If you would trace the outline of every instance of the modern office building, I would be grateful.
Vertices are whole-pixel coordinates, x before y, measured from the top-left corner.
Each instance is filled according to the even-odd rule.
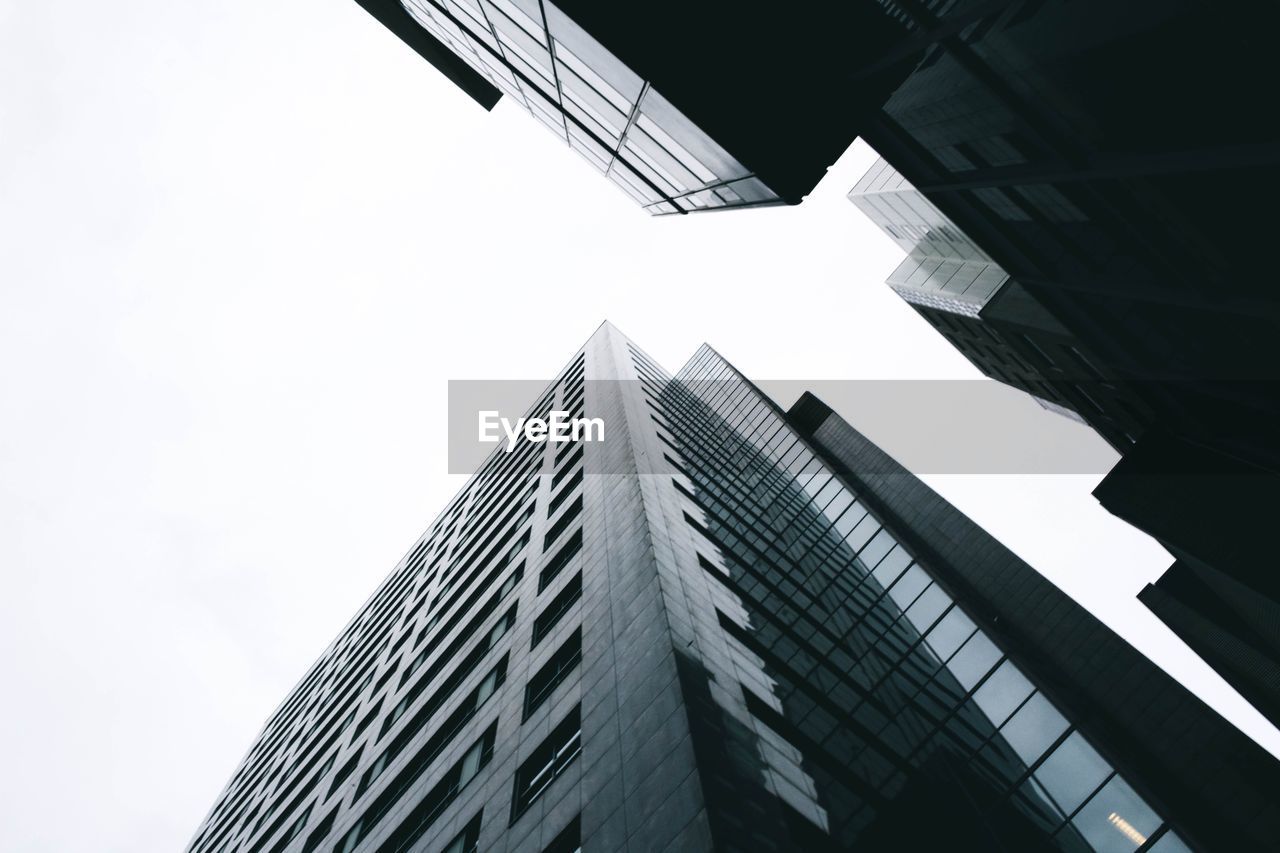
[[[1273,567],[1276,482],[1253,466],[1159,430],[1152,430],[1113,468],[1093,492],[1103,506],[1154,536],[1177,560],[1164,576],[1138,597],[1210,665],[1272,721],[1280,725],[1280,574]]]
[[[412,851],[825,850],[1260,850],[1280,836],[1280,764],[808,396],[785,414],[707,346],[673,377],[607,323],[596,332],[528,412],[564,411],[605,420],[605,442],[529,443],[488,458],[269,719],[188,849],[196,853]]]
[[[908,253],[887,284],[987,376],[1030,393],[1045,406],[1089,425],[1125,457],[1094,492],[1105,507],[1158,539],[1179,559],[1162,579],[1139,596],[1161,619],[1270,719],[1280,723],[1280,640],[1268,626],[1280,625],[1280,576],[1271,569],[1270,515],[1277,499],[1274,478],[1253,466],[1167,432],[1181,422],[1158,417],[1160,383],[1123,381],[1113,369],[882,158],[854,186],[849,199]]]
[[[1267,597],[1260,605],[1280,615],[1268,521],[1280,490],[1280,308],[1268,251],[1276,220],[1265,208],[1280,189],[1280,126],[1257,111],[1256,96],[1280,78],[1267,36],[1280,22],[1280,6],[1252,2],[1230,13],[1203,1],[1133,3],[896,4],[919,23],[919,62],[879,110],[860,119],[860,135],[1057,321],[1103,377],[1124,388],[1148,424],[1095,494],[1107,509],[1159,540],[1184,564],[1203,567],[1199,579],[1222,577]],[[1238,684],[1238,672],[1255,671],[1252,650],[1236,660],[1224,645],[1214,658],[1219,671]],[[1074,408],[1093,425],[1099,421],[1086,406]],[[1203,605],[1233,594],[1226,585]]]
[[[1147,427],[1148,415],[1124,386],[1098,368],[1096,359],[1046,308],[885,161],[880,157],[849,192],[849,199],[908,254],[887,280],[887,285],[985,375],[1030,394],[1046,408],[1089,425],[1123,453]]]
[[[855,89],[845,82],[848,55],[871,56],[901,36],[904,27],[872,3],[812,3],[811,16],[765,3],[690,3],[660,0],[630,9],[582,0],[358,0],[360,4],[488,109],[505,94],[652,214],[673,214],[727,208],[798,203],[855,138],[854,122],[863,105],[882,102],[899,70],[869,71]]]

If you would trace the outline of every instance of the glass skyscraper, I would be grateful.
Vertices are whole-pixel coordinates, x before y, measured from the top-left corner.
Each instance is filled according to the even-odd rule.
[[[523,445],[487,459],[272,715],[188,849],[288,853],[379,851],[856,850],[1156,851],[1261,849],[1280,835],[1279,764],[809,396],[785,413],[706,346],[674,377],[606,323],[528,410],[603,418],[607,441]]]
[[[1121,453],[1129,449],[1145,428],[1151,416],[1123,383],[1098,366],[1103,363],[1031,294],[885,160],[880,157],[849,192],[849,199],[908,254],[886,281],[891,288],[985,375],[1032,395],[1043,407],[1090,426]]]
[[[551,3],[538,0],[405,0],[405,7],[420,25],[469,63],[477,71],[651,213],[664,214],[713,208],[781,203],[776,194],[677,109],[658,91]]]
[[[814,3],[809,17],[766,4],[688,3],[658,0],[630,9],[571,0],[357,0],[365,8],[488,109],[503,95],[525,110],[652,215],[798,203],[855,137],[849,123],[870,95],[888,95],[883,73],[867,73],[851,97],[844,79],[847,51],[866,52],[901,31],[901,25],[874,6]],[[847,111],[818,109],[837,98],[851,108]],[[830,25],[824,34],[811,26],[820,19]]]

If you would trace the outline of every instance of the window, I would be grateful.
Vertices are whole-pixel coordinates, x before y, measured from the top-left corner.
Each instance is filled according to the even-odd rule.
[[[579,627],[553,655],[531,678],[526,688],[523,720],[527,720],[553,692],[581,660],[581,629]]]
[[[563,474],[570,469],[567,467],[561,470],[561,464],[569,454],[574,452],[575,450],[580,452],[582,448],[581,444],[575,443],[569,443],[562,449],[558,451],[554,460],[553,466],[557,471],[558,475],[553,483],[558,481]]]
[[[554,490],[564,478],[573,468],[574,465],[582,458],[583,450],[582,445],[578,444],[575,451],[558,471],[554,474],[551,485],[551,489]]]
[[[948,663],[947,667],[966,691],[972,689],[992,668],[1001,657],[1001,653],[986,636],[979,632],[973,635]]]
[[[395,781],[389,785],[384,796],[391,796],[397,791],[415,783],[418,778],[449,745],[453,739],[473,717],[478,710],[505,681],[507,660],[505,654],[482,681],[439,726],[408,762]],[[420,733],[437,709],[429,706],[416,714],[413,720],[378,757],[362,776],[355,795],[357,801],[400,754]]]
[[[536,647],[540,640],[544,638],[581,597],[582,591],[582,575],[580,571],[574,576],[548,605],[536,619],[533,628],[533,635],[531,647]]]
[[[1030,683],[1010,660],[1006,659],[974,693],[973,699],[995,726],[1003,724],[1031,693],[1033,688]]]
[[[369,725],[376,719],[381,709],[382,703],[381,698],[364,718],[363,717],[357,726],[351,740],[351,744],[355,742]],[[374,688],[376,693],[378,688]]]
[[[1095,849],[1103,851],[1125,851],[1138,849],[1160,827],[1161,820],[1127,783],[1118,776],[1114,776],[1070,821],[1077,830]]]
[[[578,853],[581,849],[580,815],[574,817],[566,827],[543,849],[542,853]]]
[[[460,833],[443,849],[440,853],[476,853],[483,812],[482,808],[468,823]]]
[[[294,838],[298,836],[305,827],[314,804],[307,807],[288,830],[272,848],[271,853],[279,853],[285,849]]]
[[[583,480],[583,469],[579,468],[576,473],[551,500],[548,507],[548,516],[554,514],[560,506]]]
[[[1073,732],[1044,762],[1035,772],[1034,776],[1049,794],[1064,813],[1068,814],[1075,810],[1104,780],[1112,771],[1100,755],[1090,746],[1079,732]]]
[[[417,714],[432,713],[448,698],[466,676],[479,665],[485,656],[515,623],[518,602],[516,602],[471,649],[446,680],[440,683],[430,700]],[[384,737],[421,694],[432,682],[469,636],[463,635],[432,665],[404,695],[384,721],[378,739]]]
[[[540,573],[538,587],[538,592],[541,593],[582,548],[582,532],[580,528],[561,548],[545,566]]]
[[[514,784],[512,824],[547,790],[557,777],[563,773],[581,753],[580,706],[575,706],[566,717],[521,765],[517,771]]]
[[[1069,724],[1043,694],[1036,693],[1002,726],[1001,736],[1027,765],[1032,765],[1066,730]]]
[[[405,817],[378,849],[387,853],[398,853],[409,848],[427,832],[435,821],[457,797],[459,793],[491,760],[496,736],[496,723],[492,723],[466,753],[454,764]],[[334,853],[351,853],[373,830],[382,817],[391,811],[399,798],[410,786],[394,786],[376,800],[357,821],[334,849]]]
[[[583,502],[581,495],[574,500],[550,529],[544,537],[544,550],[557,540],[571,522],[582,512]]]
[[[308,836],[306,841],[300,853],[313,853],[327,837],[333,826],[336,817],[340,809],[340,806],[332,810],[316,827]]]
[[[342,786],[357,767],[363,751],[362,746],[342,767],[336,775],[326,795],[326,800],[330,797]]]

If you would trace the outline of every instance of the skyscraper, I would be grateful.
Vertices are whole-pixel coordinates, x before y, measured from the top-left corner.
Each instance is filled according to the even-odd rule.
[[[846,82],[849,55],[871,56],[898,37],[902,27],[873,4],[811,4],[811,17],[765,3],[688,3],[660,0],[632,9],[578,0],[358,0],[363,7],[418,50],[487,109],[503,94],[529,113],[653,215],[800,202],[855,137],[854,123],[863,103],[880,103],[896,70],[867,70],[855,89]],[[466,63],[465,74],[455,67],[457,56]],[[823,19],[828,27],[815,30],[814,21]]]
[[[1269,598],[1206,566],[1178,561],[1139,594],[1139,599],[1266,716],[1273,720],[1280,719],[1280,611]]]
[[[1280,132],[1251,105],[1262,80],[1270,87],[1280,76],[1264,35],[1280,24],[1280,6],[1250,2],[1230,16],[1209,2],[1129,3],[894,4],[919,24],[917,44],[929,43],[908,75],[878,110],[862,118],[859,134],[1058,323],[1104,381],[1126,390],[1116,403],[1132,398],[1140,430],[1122,430],[1136,442],[1095,493],[1105,507],[1166,545],[1184,565],[1199,565],[1202,584],[1225,578],[1224,588],[1190,606],[1231,597],[1233,583],[1251,589],[1271,614],[1280,614],[1267,519],[1280,491],[1280,313],[1268,252],[1274,218],[1260,209],[1280,188]],[[1256,672],[1256,647],[1236,660],[1226,644],[1213,657],[1220,672],[1238,683],[1242,672]],[[1094,426],[1102,422],[1086,401],[1077,411]],[[1271,670],[1280,669],[1280,656],[1269,652]],[[1118,448],[1115,430],[1099,431]]]
[[[985,375],[1028,393],[1047,408],[1091,426],[1120,452],[1125,452],[1147,426],[1145,412],[1123,385],[1101,371],[1094,356],[1041,304],[881,157],[873,164],[848,194],[851,201],[909,254],[889,277],[887,284]]]
[[[191,844],[190,851],[352,851],[852,849],[1115,850],[1255,849],[1280,835],[1280,764],[899,468],[884,482],[866,474],[892,463],[814,399],[802,398],[789,417],[706,346],[674,377],[606,323],[528,410],[600,417],[608,425],[605,442],[525,443],[483,464],[269,719]]]

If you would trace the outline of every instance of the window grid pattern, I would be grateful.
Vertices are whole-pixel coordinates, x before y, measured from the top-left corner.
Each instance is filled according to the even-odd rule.
[[[704,347],[673,381],[645,391],[659,404],[675,437],[683,473],[696,487],[676,486],[701,511],[685,519],[725,559],[727,575],[704,557],[702,567],[744,605],[750,627],[721,612],[722,627],[765,663],[790,722],[822,751],[828,767],[847,768],[853,776],[828,780],[847,789],[852,807],[829,829],[838,842],[851,845],[875,815],[866,787],[892,797],[939,752],[959,757],[998,795],[996,808],[1014,808],[1065,850],[1136,850],[1181,843],[1168,826],[962,608],[862,502],[818,460],[770,404],[710,349]]]
[[[781,204],[779,197],[662,96],[552,4],[535,0],[403,0],[403,5],[420,24],[653,215],[664,215],[722,208]]]
[[[240,851],[247,853],[357,849],[401,849],[424,837],[458,792],[487,766],[498,733],[490,698],[505,689],[511,633],[528,563],[546,562],[530,536],[536,525],[546,525],[546,496],[551,493],[554,445],[529,445],[515,453],[493,453],[272,715],[187,849],[193,853]],[[554,405],[581,407],[585,361],[580,352],[526,414],[545,418]],[[459,743],[473,745],[453,766],[439,764]],[[434,783],[426,799],[415,802],[409,794],[420,789],[424,773]],[[398,822],[381,819],[410,809]]]

